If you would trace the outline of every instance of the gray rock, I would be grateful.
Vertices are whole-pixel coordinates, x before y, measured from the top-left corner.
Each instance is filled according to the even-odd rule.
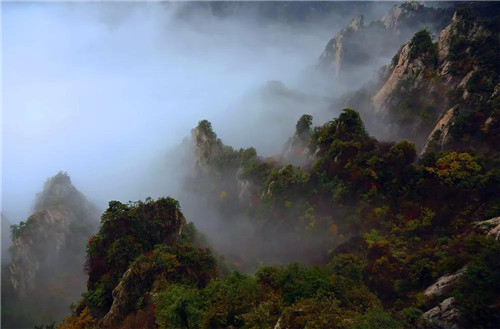
[[[466,273],[467,267],[465,266],[453,274],[449,274],[441,277],[433,284],[426,289],[424,293],[427,297],[434,296],[432,295],[439,296],[445,293],[450,291],[456,284],[461,277]]]
[[[436,329],[459,329],[458,322],[460,318],[460,314],[455,306],[456,300],[452,297],[451,297],[446,299],[437,306],[424,313],[422,316],[423,320],[429,324],[431,328]]]
[[[488,220],[483,221],[479,222],[473,224],[476,229],[480,232],[489,236],[493,236],[496,240],[500,240],[500,217],[496,217]]]

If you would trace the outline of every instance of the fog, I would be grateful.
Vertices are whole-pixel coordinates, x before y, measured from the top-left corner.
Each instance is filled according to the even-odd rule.
[[[312,19],[302,17],[292,10],[305,4],[293,2],[284,16],[266,17],[279,3],[228,4],[232,11],[216,10],[205,3],[44,3],[3,3],[3,78],[3,108],[2,213],[13,224],[25,219],[33,212],[33,200],[46,178],[61,170],[69,172],[74,185],[103,212],[110,200],[128,201],[169,196],[179,199],[184,213],[189,221],[194,221],[201,231],[206,233],[219,251],[237,253],[247,252],[255,227],[243,217],[234,228],[221,230],[226,221],[199,196],[185,190],[185,177],[192,174],[193,164],[181,143],[189,144],[190,131],[201,119],[208,119],[223,142],[236,148],[254,146],[260,156],[272,156],[281,152],[286,141],[294,132],[296,120],[304,113],[313,114],[316,126],[339,115],[340,108],[332,107],[336,99],[349,91],[357,90],[373,76],[380,66],[391,59],[380,58],[351,72],[350,79],[338,79],[317,69],[318,58],[328,41],[356,15],[363,14],[367,21],[379,19],[394,3],[367,4],[323,3],[329,8]],[[287,244],[285,235],[281,241],[269,241],[255,254],[264,254],[276,244]],[[241,248],[235,248],[230,238],[236,234]],[[276,259],[290,260],[277,251]],[[288,20],[289,14],[300,21]]]
[[[276,23],[261,24],[250,16],[216,18],[201,10],[181,19],[176,15],[177,7],[160,4],[99,4],[87,3],[69,4],[3,3],[3,152],[2,211],[13,223],[23,220],[30,214],[33,198],[45,179],[62,169],[69,172],[75,185],[90,199],[102,208],[112,199],[125,201],[176,193],[163,186],[163,181],[151,177],[151,166],[157,167],[169,149],[175,147],[201,119],[205,118],[211,121],[222,139],[237,147],[258,144],[259,150],[268,154],[277,150],[293,130],[293,125],[279,132],[283,142],[276,142],[276,134],[269,134],[271,142],[265,143],[267,126],[256,126],[246,119],[269,107],[253,105],[248,96],[272,80],[282,81],[288,88],[300,88],[302,71],[315,63],[326,42],[349,19],[333,15],[327,24],[305,24],[299,27]],[[243,138],[233,138],[238,131],[244,131]]]
[[[259,262],[274,263],[296,261],[318,262],[321,255],[310,250],[323,249],[321,239],[297,243],[290,232],[282,232],[277,238],[271,230],[265,235],[254,219],[240,210],[229,216],[222,214],[197,190],[185,180],[194,170],[190,144],[191,130],[203,119],[209,120],[218,136],[225,144],[237,148],[254,146],[260,156],[272,156],[280,153],[289,137],[293,136],[296,122],[303,113],[313,114],[315,126],[337,117],[341,109],[331,105],[347,92],[357,90],[371,78],[381,65],[389,62],[390,58],[380,58],[351,72],[350,79],[335,79],[333,75],[318,69],[318,58],[328,41],[356,15],[364,14],[367,21],[379,19],[392,3],[369,4],[323,3],[325,7],[337,9],[318,14],[314,19],[299,16],[299,22],[286,18],[305,3],[283,4],[288,11],[282,16],[266,16],[262,10],[282,6],[276,3],[228,5],[229,12],[198,3],[2,3],[2,86],[2,176],[1,215],[13,224],[27,219],[35,210],[35,195],[42,190],[44,181],[61,170],[68,172],[75,187],[102,212],[111,199],[124,202],[169,196],[179,199],[184,215],[207,235],[212,246],[232,263],[251,263],[247,270]],[[54,308],[61,315],[66,314],[67,306],[62,304]],[[7,239],[3,222],[2,243]]]

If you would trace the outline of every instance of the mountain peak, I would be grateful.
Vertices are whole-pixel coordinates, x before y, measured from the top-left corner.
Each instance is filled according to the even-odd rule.
[[[395,30],[399,29],[402,22],[419,11],[425,7],[421,2],[417,1],[408,1],[403,3],[396,5],[385,15],[382,17],[381,21],[386,28]]]
[[[349,30],[356,32],[360,29],[363,28],[364,28],[364,18],[363,14],[352,19],[349,24],[348,29]]]
[[[71,203],[75,202],[80,203],[87,200],[72,184],[71,179],[67,172],[59,171],[57,174],[45,181],[42,192],[36,194],[35,211],[38,211],[53,207],[61,204],[70,202]]]

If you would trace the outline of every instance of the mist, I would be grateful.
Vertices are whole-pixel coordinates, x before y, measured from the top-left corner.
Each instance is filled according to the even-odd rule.
[[[33,200],[46,178],[61,170],[68,172],[74,185],[102,212],[112,199],[123,202],[170,196],[179,200],[186,218],[207,235],[215,249],[227,255],[231,261],[246,258],[274,263],[308,259],[307,252],[283,232],[279,238],[262,236],[253,219],[242,213],[228,225],[228,219],[198,194],[188,190],[186,182],[194,173],[194,162],[189,132],[203,119],[209,119],[222,142],[235,148],[255,147],[260,157],[279,156],[288,138],[294,134],[296,121],[305,113],[313,115],[316,126],[338,116],[341,109],[336,101],[348,92],[357,90],[373,77],[382,64],[389,62],[391,58],[377,58],[374,62],[351,69],[340,79],[318,67],[318,58],[328,41],[356,15],[363,14],[368,19],[379,19],[393,3],[362,3],[351,7],[338,3],[337,10],[321,12],[313,19],[294,16],[301,22],[265,15],[275,3],[228,5],[230,11],[201,3],[144,3],[138,4],[53,3],[49,4],[3,4],[4,61],[2,213],[14,224],[26,219],[34,211]],[[276,250],[273,257],[268,257],[268,249]],[[292,3],[299,8],[304,3]],[[300,249],[292,252],[288,246]]]
[[[209,120],[222,143],[236,149],[255,147],[260,158],[280,155],[286,142],[294,134],[296,121],[305,113],[313,115],[315,126],[339,116],[341,108],[334,105],[347,92],[358,90],[390,59],[381,57],[369,64],[352,69],[340,79],[318,68],[318,59],[328,41],[356,15],[364,14],[367,20],[378,19],[393,3],[347,6],[339,3],[339,11],[323,12],[314,19],[300,18],[300,24],[265,16],[258,4],[233,5],[232,11],[217,10],[203,3],[44,3],[2,3],[3,55],[2,187],[1,214],[11,225],[25,220],[36,210],[35,195],[42,190],[44,181],[61,170],[68,173],[74,186],[102,213],[111,199],[123,202],[170,196],[179,200],[186,219],[195,223],[200,232],[206,235],[212,248],[240,270],[251,272],[261,263],[272,264],[300,261],[310,264],[322,263],[326,242],[324,238],[310,236],[299,241],[293,232],[279,231],[278,225],[263,228],[243,208],[224,214],[208,196],[197,190],[202,179],[190,185],[189,180],[195,175],[191,131],[203,119]],[[78,279],[68,299],[76,299],[84,288],[83,249],[72,262],[56,255],[46,261],[47,269],[71,267]],[[69,305],[43,302],[62,319]],[[234,183],[236,176],[228,170],[226,182]],[[83,233],[81,248],[91,233],[90,229]],[[2,242],[6,241],[6,225],[2,224]],[[7,263],[9,254],[3,253],[3,262]],[[45,250],[50,255],[52,248],[50,244]]]
[[[24,220],[32,211],[33,198],[45,179],[62,169],[70,173],[74,184],[102,209],[111,200],[127,201],[170,194],[175,197],[176,192],[163,184],[165,180],[152,178],[151,167],[160,167],[168,150],[174,148],[202,118],[213,122],[220,137],[238,147],[256,144],[265,155],[276,152],[294,129],[271,134],[272,118],[267,126],[255,125],[246,121],[250,113],[269,110],[257,96],[249,99],[248,94],[254,92],[271,80],[279,80],[290,88],[300,88],[302,69],[315,64],[325,42],[348,19],[333,15],[327,24],[308,24],[298,27],[273,22],[261,24],[250,16],[216,18],[201,10],[192,12],[189,18],[178,18],[178,7],[161,4],[99,4],[89,3],[67,4],[3,3],[3,153],[2,212],[14,223]],[[232,138],[241,131],[244,138]],[[324,102],[319,102],[318,108],[324,108]],[[297,119],[290,115],[292,123]]]

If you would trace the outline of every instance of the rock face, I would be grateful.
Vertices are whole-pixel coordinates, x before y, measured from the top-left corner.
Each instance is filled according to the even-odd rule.
[[[155,200],[149,199],[132,203],[125,204],[112,200],[103,215],[100,230],[88,241],[86,269],[88,273],[87,292],[75,309],[76,318],[88,307],[99,328],[137,328],[143,329],[156,328],[153,297],[160,287],[164,291],[171,283],[179,283],[199,287],[203,287],[217,275],[216,262],[209,249],[202,247],[197,233],[193,225],[187,225],[177,200],[168,197]]]
[[[309,138],[311,134],[312,116],[306,114],[301,116],[296,125],[296,129],[294,135],[289,139],[285,145],[284,150],[282,154],[282,158],[285,163],[288,163],[302,166],[312,161],[313,155],[310,151],[308,146]]]
[[[430,8],[416,1],[411,1],[396,5],[378,21],[372,22],[366,25],[362,16],[352,19],[348,26],[337,33],[327,44],[319,59],[320,66],[333,72],[334,76],[339,76],[342,72],[346,72],[353,68],[355,69],[361,66],[376,63],[378,58],[391,56],[403,42],[407,41],[410,36],[418,30],[429,25],[434,31],[439,29],[434,23],[440,19],[446,19],[449,15],[446,10]]]
[[[195,159],[193,181],[194,185],[187,188],[193,189],[195,193],[203,193],[216,203],[227,204],[233,204],[252,205],[255,200],[251,197],[257,194],[256,185],[249,179],[242,176],[243,169],[239,162],[237,153],[229,146],[224,145],[213,131],[210,122],[204,120],[199,122],[198,126],[192,130],[192,140]]]
[[[217,138],[215,134],[212,129],[210,122],[204,120],[200,121],[199,125],[191,131],[192,138],[193,144],[193,148],[195,156],[195,172],[206,174],[209,172],[209,167],[212,161],[221,151],[222,146],[221,142]]]
[[[353,35],[361,29],[365,27],[364,24],[364,19],[363,15],[353,19],[348,26],[348,27],[340,31],[329,41],[319,59],[320,63],[323,66],[330,69],[333,69],[335,75],[338,76],[343,62],[344,54],[344,38],[352,38]]]
[[[460,49],[475,57],[478,50],[474,43],[481,43],[489,39],[494,35],[494,31],[489,30],[476,21],[469,18],[466,13],[456,12],[453,17],[449,25],[444,28],[440,33],[437,42],[439,59],[440,63],[439,68],[440,73],[451,87],[464,87],[466,83],[473,73],[479,67],[469,67],[467,71],[457,75],[453,68],[454,64],[453,62],[457,51],[456,42],[459,41],[465,45],[467,49]],[[492,43],[490,46],[495,47]]]
[[[453,142],[450,130],[459,115],[485,117],[477,124],[484,135],[491,135],[491,122],[498,122],[497,116],[488,112],[495,107],[494,103],[498,93],[499,86],[498,65],[494,66],[489,65],[488,60],[498,61],[499,41],[497,31],[486,23],[482,23],[473,17],[466,11],[456,11],[449,25],[442,30],[437,41],[438,55],[438,67],[437,71],[439,79],[445,84],[448,95],[448,109],[442,116],[429,136],[423,151],[423,154],[431,149],[441,150]],[[482,113],[478,108],[486,109],[486,113]],[[458,104],[463,104],[459,109]]]
[[[453,106],[455,107],[450,108],[438,122],[434,128],[429,135],[425,144],[422,150],[421,155],[426,153],[432,149],[440,151],[444,149],[445,145],[447,145],[450,139],[450,129],[454,123],[455,119],[458,115],[459,109],[458,105]]]
[[[69,233],[68,226],[70,225],[65,220],[69,214],[56,209],[51,210],[43,210],[35,213],[29,218],[27,223],[30,224],[30,232],[24,231],[24,235],[13,235],[13,257],[10,266],[10,280],[14,288],[20,295],[24,295],[28,292],[35,289],[38,284],[35,279],[42,262],[50,261],[54,255],[60,253],[62,248],[66,243],[66,238]],[[44,250],[39,249],[42,245]]]
[[[238,199],[244,204],[251,206],[253,201],[252,198],[252,194],[253,196],[256,192],[257,188],[253,182],[247,179],[243,179],[237,178],[237,189]],[[239,174],[236,175],[239,176]]]
[[[1,228],[1,261],[2,265],[7,264],[10,262],[10,257],[9,248],[11,244],[10,227],[10,223],[8,219],[1,213],[0,212]]]
[[[21,296],[41,287],[48,288],[49,283],[46,275],[52,271],[57,271],[68,274],[68,278],[75,275],[83,277],[82,265],[85,258],[85,248],[86,242],[98,225],[98,210],[88,202],[84,195],[73,186],[68,175],[60,172],[45,183],[43,191],[37,195],[35,206],[35,212],[27,221],[15,226],[12,232],[12,257],[9,269],[10,280],[13,287]],[[83,288],[84,279],[81,283]]]
[[[500,217],[496,217],[488,220],[482,221],[474,224],[475,229],[479,231],[479,232],[493,237],[497,240],[500,240]]]
[[[477,14],[461,7],[453,15],[448,25],[442,29],[437,40],[433,40],[431,31],[421,30],[402,46],[377,81],[349,98],[343,105],[361,109],[371,122],[384,122],[384,127],[377,127],[382,133],[386,127],[391,127],[391,133],[376,137],[383,138],[406,138],[415,143],[421,155],[433,151],[442,151],[450,148],[465,149],[472,147],[490,152],[495,149],[494,140],[498,138],[498,131],[495,127],[500,121],[497,111],[493,110],[498,107],[499,81],[500,72],[498,65],[491,65],[497,62],[500,47],[498,35],[493,18],[487,14],[491,9],[488,4],[481,4]],[[394,19],[386,17],[384,21],[387,26],[397,26],[398,17],[407,16],[398,10],[392,10]],[[414,4],[405,4],[411,10],[421,7]],[[467,131],[467,136],[460,136],[459,131]]]
[[[393,30],[399,32],[401,28],[405,27],[411,19],[418,19],[418,17],[421,12],[426,10],[426,8],[421,2],[415,1],[409,1],[399,5],[397,5],[390,9],[390,11],[382,17],[381,21],[384,26],[388,29]]]
[[[119,323],[124,319],[126,315],[134,311],[136,306],[137,300],[149,290],[154,280],[154,276],[158,271],[154,267],[149,266],[139,268],[131,267],[126,271],[118,285],[114,289],[112,294],[113,298],[113,303],[108,313],[103,318],[101,322],[102,327],[108,328]]]
[[[423,80],[423,75],[425,72],[426,66],[420,58],[411,58],[410,54],[411,52],[412,46],[411,42],[404,45],[398,54],[398,59],[396,64],[395,64],[389,77],[383,86],[375,95],[372,100],[376,112],[380,112],[388,109],[391,105],[390,103],[391,99],[403,80],[404,79],[411,79],[416,84]],[[415,84],[412,88],[417,88]]]
[[[437,306],[426,312],[421,317],[428,323],[431,328],[436,329],[460,329],[458,324],[460,317],[460,312],[456,309],[455,304],[455,298],[451,297],[446,299]]]
[[[426,289],[424,293],[426,297],[435,296],[440,296],[449,291],[455,286],[458,281],[466,271],[468,267],[463,267],[455,273],[447,275],[441,277],[433,284]]]

